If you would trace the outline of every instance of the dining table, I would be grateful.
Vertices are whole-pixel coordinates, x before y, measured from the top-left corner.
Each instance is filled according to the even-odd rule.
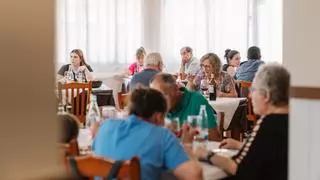
[[[212,101],[208,100],[209,103],[213,108],[216,112],[223,112],[224,114],[224,122],[223,126],[225,130],[228,129],[230,124],[233,119],[235,113],[241,102],[247,100],[246,98],[230,97],[216,97],[218,98],[214,101]]]

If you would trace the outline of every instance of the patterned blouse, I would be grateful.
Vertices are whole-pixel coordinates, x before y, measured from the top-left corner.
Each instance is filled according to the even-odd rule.
[[[222,71],[218,80],[216,80],[218,87],[217,85],[217,90],[224,93],[230,93],[232,91],[236,91],[235,88],[235,84],[234,80],[227,72],[223,71]],[[201,80],[205,78],[205,75],[203,71],[200,71],[196,76],[194,81],[194,85],[195,91],[199,91],[200,90],[200,86]]]

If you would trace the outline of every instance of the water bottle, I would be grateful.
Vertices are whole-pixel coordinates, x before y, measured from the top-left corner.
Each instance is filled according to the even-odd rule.
[[[74,75],[72,70],[69,66],[69,68],[67,72],[67,77],[66,77],[68,81],[73,81],[74,79]]]
[[[84,71],[79,71],[77,74],[77,81],[81,83],[84,82],[85,82],[84,77]]]
[[[200,108],[199,116],[201,120],[201,129],[200,136],[205,140],[207,140],[208,136],[208,117],[206,109],[206,105],[201,105]]]
[[[88,112],[87,111],[86,122],[86,128],[88,128],[92,130],[93,132],[97,129],[94,128],[98,128],[100,121],[101,117],[99,108],[97,103],[97,99],[95,95],[91,95],[91,99]]]

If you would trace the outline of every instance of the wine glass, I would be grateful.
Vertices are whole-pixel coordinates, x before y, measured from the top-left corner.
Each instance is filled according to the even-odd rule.
[[[202,92],[202,93],[206,98],[207,94],[207,93],[209,86],[208,80],[204,78],[205,79],[201,79],[200,84],[200,88]]]

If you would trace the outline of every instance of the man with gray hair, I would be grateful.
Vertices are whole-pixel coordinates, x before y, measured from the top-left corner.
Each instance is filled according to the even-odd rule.
[[[130,91],[134,90],[138,84],[142,85],[143,86],[149,87],[149,84],[151,80],[157,73],[162,71],[163,69],[163,61],[161,56],[160,53],[154,52],[147,55],[144,60],[144,70],[134,75],[131,80],[129,85],[130,89]]]
[[[183,76],[180,78],[185,79],[186,75],[195,75],[200,69],[200,64],[199,60],[195,57],[193,55],[193,49],[187,46],[186,47],[182,47],[180,51],[181,58],[183,59],[181,61],[180,74]]]

